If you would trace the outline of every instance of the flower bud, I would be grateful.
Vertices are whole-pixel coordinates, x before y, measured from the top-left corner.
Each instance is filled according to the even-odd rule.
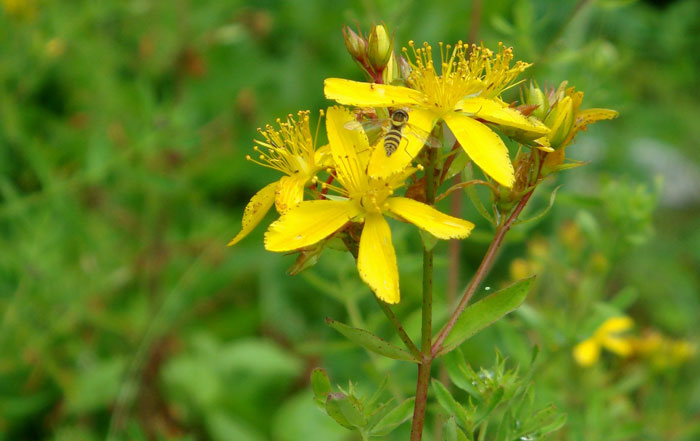
[[[383,82],[386,84],[392,84],[396,80],[400,78],[399,66],[395,55],[392,50],[388,63],[382,73]]]
[[[349,26],[345,26],[342,30],[346,47],[351,56],[355,59],[361,62],[361,61],[366,59],[367,41],[362,37],[352,30]]]
[[[378,72],[382,71],[386,66],[391,56],[393,49],[393,43],[392,38],[389,34],[388,27],[384,24],[373,26],[369,34],[368,43],[368,56],[369,62],[373,69]]]
[[[544,120],[546,114],[549,106],[547,98],[543,91],[534,83],[534,82],[530,84],[529,88],[525,90],[525,103],[529,105],[534,105],[538,106],[531,114],[540,120]]]
[[[574,120],[574,112],[572,99],[569,95],[554,104],[551,110],[544,121],[551,130],[548,136],[551,146],[556,149],[566,140],[573,126]]]

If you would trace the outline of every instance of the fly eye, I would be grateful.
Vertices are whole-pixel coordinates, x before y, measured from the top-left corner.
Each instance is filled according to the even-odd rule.
[[[407,120],[408,116],[405,111],[399,110],[400,111],[395,111],[392,115],[392,119],[396,122],[403,122]]]

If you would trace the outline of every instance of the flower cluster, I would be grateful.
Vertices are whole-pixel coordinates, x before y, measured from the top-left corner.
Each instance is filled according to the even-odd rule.
[[[418,47],[411,41],[400,56],[394,53],[386,25],[373,27],[367,38],[348,29],[344,31],[348,51],[367,76],[369,83],[337,78],[325,79],[324,95],[340,105],[328,108],[324,115],[328,145],[318,146],[319,123],[313,136],[307,111],[259,131],[264,139],[256,141],[255,154],[247,157],[251,162],[277,170],[283,174],[281,179],[266,186],[256,194],[245,208],[241,230],[229,244],[235,244],[252,231],[273,205],[281,216],[268,227],[264,241],[266,250],[278,252],[299,252],[298,268],[305,268],[331,242],[339,242],[355,256],[360,277],[384,303],[397,303],[400,299],[398,269],[387,217],[412,224],[439,239],[462,239],[469,235],[474,226],[471,222],[442,213],[432,206],[442,183],[460,170],[448,172],[460,150],[483,171],[487,183],[497,195],[510,192],[510,201],[523,196],[539,178],[539,170],[524,183],[515,170],[505,143],[495,130],[525,145],[540,147],[531,151],[538,163],[565,139],[570,141],[577,126],[558,124],[561,102],[576,101],[566,118],[576,120],[580,98],[569,98],[569,89],[543,105],[539,116],[527,114],[528,102],[519,108],[503,100],[502,93],[516,84],[516,79],[530,64],[515,60],[512,49],[501,44],[496,51],[460,42],[454,45],[439,45],[439,66],[435,62],[432,47],[426,43]],[[445,145],[445,132],[451,132],[455,145]]]

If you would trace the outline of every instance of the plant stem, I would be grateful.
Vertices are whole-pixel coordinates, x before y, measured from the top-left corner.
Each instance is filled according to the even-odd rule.
[[[385,303],[377,297],[373,296],[384,313],[396,330],[400,338],[405,345],[409,350],[418,360],[422,360],[422,354],[421,352],[408,335],[391,309],[388,304]]]
[[[497,230],[496,234],[478,268],[474,276],[465,290],[459,304],[447,323],[442,329],[438,335],[432,347],[431,354],[433,357],[440,351],[442,344],[447,336],[454,326],[457,320],[466,307],[469,301],[488,273],[495,260],[498,251],[503,241],[504,237],[527,203],[534,192],[534,187],[521,200],[508,218]]]
[[[410,439],[412,441],[420,441],[422,437],[430,378],[432,361],[431,349],[432,327],[432,305],[433,283],[433,248],[426,249],[424,244],[423,257],[423,289],[422,312],[421,345],[422,356],[418,369],[418,374],[416,390],[416,397]],[[435,200],[435,163],[437,151],[433,149],[428,149],[428,157],[425,174],[426,188],[426,200],[428,204],[433,205]]]

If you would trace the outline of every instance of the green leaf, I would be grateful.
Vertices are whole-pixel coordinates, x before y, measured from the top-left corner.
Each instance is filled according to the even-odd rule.
[[[440,381],[433,379],[431,383],[436,397],[441,406],[452,415],[459,419],[463,426],[468,428],[472,427],[472,422],[469,414],[465,408],[458,402],[454,398],[444,385]]]
[[[459,350],[455,350],[446,355],[444,359],[445,366],[451,381],[454,385],[467,392],[476,401],[483,401],[483,398],[478,390],[472,382],[474,381],[476,375],[466,363],[463,353]]]
[[[550,405],[543,408],[526,418],[524,423],[521,428],[515,435],[524,436],[535,434],[542,436],[559,429],[566,423],[566,415],[558,411],[554,405]]]
[[[530,218],[526,219],[518,220],[512,224],[513,226],[535,221],[536,221],[544,217],[551,209],[555,200],[557,191],[562,187],[558,185],[553,191],[550,196],[549,202],[547,207],[543,211],[536,215]]]
[[[397,427],[409,419],[412,414],[415,401],[415,397],[406,400],[387,413],[382,419],[378,421],[371,431],[372,436],[384,436],[389,434]]]
[[[314,401],[319,408],[323,410],[328,396],[332,391],[329,377],[323,369],[319,368],[315,368],[312,373],[311,378],[311,383],[314,396]]]
[[[326,317],[327,324],[353,342],[363,347],[368,350],[393,359],[406,361],[419,362],[410,353],[386,341],[366,330],[355,328]]]
[[[422,240],[423,248],[427,251],[431,251],[437,244],[439,239],[428,232],[421,229],[418,230]]]
[[[327,411],[321,412],[317,411],[313,402],[311,391],[306,389],[279,404],[275,413],[266,417],[266,421],[269,421],[270,432],[265,438],[266,440],[285,441],[343,441],[348,439],[348,428],[342,427],[326,415]],[[228,441],[237,441],[240,439],[232,436]]]
[[[450,165],[445,176],[445,181],[453,177],[462,172],[462,171],[466,166],[469,163],[470,159],[463,149],[460,148],[455,154],[456,155],[454,159]]]
[[[487,406],[480,406],[479,410],[475,418],[474,424],[476,425],[480,424],[483,420],[489,416],[501,401],[504,395],[505,391],[503,387],[498,387],[493,394],[488,402]]]
[[[515,309],[525,300],[535,276],[520,280],[503,289],[496,292],[466,308],[456,322],[453,328],[446,338],[438,355],[449,352],[482,329],[488,326]]]
[[[354,397],[346,395],[342,393],[334,393],[328,395],[326,402],[326,412],[341,425],[350,429],[361,428],[367,425],[367,419],[364,414],[360,409],[360,404]]]
[[[491,224],[495,225],[496,223],[494,219],[483,204],[476,190],[476,186],[470,185],[465,188],[465,191],[470,199],[472,203],[480,215],[490,222]],[[466,182],[473,180],[473,173],[472,168],[470,163],[464,169],[462,173],[463,181]]]
[[[469,440],[462,430],[458,427],[454,417],[450,417],[443,425],[443,436],[445,441],[469,441]]]

